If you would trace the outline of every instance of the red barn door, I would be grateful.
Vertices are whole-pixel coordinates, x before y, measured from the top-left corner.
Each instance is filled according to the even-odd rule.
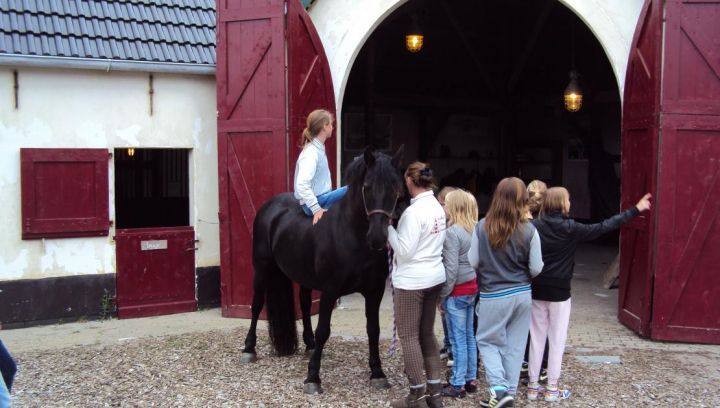
[[[661,340],[686,341],[720,344],[720,0],[667,0],[664,54],[661,129],[661,142],[659,154],[658,211],[656,262],[652,328],[651,338]]]
[[[620,208],[630,208],[645,192],[651,192],[655,197],[655,178],[657,162],[658,124],[661,77],[660,73],[662,17],[662,0],[648,0],[643,7],[632,44],[626,77],[623,113],[621,179],[622,200]],[[618,316],[620,321],[643,336],[649,336],[653,288],[653,241],[654,211],[649,215],[643,215],[626,224],[621,230],[620,286]]]
[[[257,208],[274,195],[291,189],[295,161],[299,152],[299,138],[304,127],[303,119],[313,108],[324,107],[334,111],[333,89],[326,57],[318,36],[299,0],[231,0],[218,0],[217,80],[221,269],[221,300],[223,317],[249,317],[252,298],[252,225]],[[335,144],[333,138],[327,145],[328,158],[334,173]]]
[[[639,333],[652,339],[720,344],[720,194],[720,52],[720,0],[646,0],[632,46],[627,74],[623,120],[622,196],[624,208],[629,207],[646,191],[654,193],[654,208],[649,216],[640,217],[624,227],[621,233],[621,288],[619,300],[619,320]]]

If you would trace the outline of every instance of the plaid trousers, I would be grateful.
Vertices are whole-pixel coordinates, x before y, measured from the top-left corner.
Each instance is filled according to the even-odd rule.
[[[404,360],[405,372],[408,377],[411,386],[424,384],[423,366],[427,380],[439,380],[441,373],[441,363],[439,357],[439,351],[434,332],[434,325],[441,284],[430,288],[415,290],[406,290],[395,288],[394,303],[396,323]]]

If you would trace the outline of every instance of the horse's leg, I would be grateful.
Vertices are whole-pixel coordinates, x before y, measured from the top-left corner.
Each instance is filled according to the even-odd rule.
[[[311,320],[311,301],[312,303],[311,294],[312,290],[301,286],[300,291],[300,303],[302,315],[303,331],[303,338],[306,348],[306,353],[307,355],[311,354],[315,347],[315,343]]]
[[[257,359],[257,355],[255,347],[257,338],[256,333],[257,322],[265,301],[267,280],[268,280],[270,266],[266,265],[261,267],[259,262],[255,267],[255,272],[253,280],[253,300],[251,308],[252,320],[245,341],[245,345],[240,360],[241,363],[254,363]]]
[[[330,335],[330,323],[331,315],[338,296],[323,293],[321,296],[319,318],[315,334],[315,348],[310,358],[308,366],[308,374],[304,384],[304,392],[307,394],[318,394],[323,392],[319,375],[323,348]]]
[[[380,333],[379,316],[379,309],[384,291],[384,285],[379,288],[364,294],[365,300],[365,307],[366,323],[369,347],[369,364],[371,372],[370,382],[372,387],[377,390],[390,388],[389,383],[382,369],[379,353],[379,337]]]

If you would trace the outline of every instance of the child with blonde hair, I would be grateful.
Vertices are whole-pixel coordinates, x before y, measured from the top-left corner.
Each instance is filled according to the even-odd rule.
[[[550,402],[569,398],[570,392],[558,387],[562,361],[571,311],[571,281],[574,270],[574,258],[578,243],[592,240],[619,227],[626,222],[651,208],[650,193],[643,196],[634,207],[596,224],[581,224],[568,217],[570,209],[570,194],[564,187],[553,187],[548,190],[539,218],[532,221],[540,236],[542,243],[543,270],[532,282],[532,297],[530,334],[529,381],[527,392],[527,400],[537,400],[541,393],[539,378],[541,360],[546,337],[549,343],[547,388],[543,394],[544,400]]]
[[[540,180],[534,180],[529,183],[527,187],[528,195],[528,212],[529,218],[536,218],[539,214],[546,195],[548,189],[546,184]]]
[[[455,190],[446,195],[445,207],[448,218],[448,227],[443,247],[443,264],[445,268],[446,281],[440,293],[440,302],[448,320],[448,327],[452,340],[454,361],[450,383],[443,390],[443,396],[464,398],[465,392],[477,392],[477,349],[473,327],[473,315],[478,287],[475,270],[470,264],[467,254],[470,250],[472,233],[478,218],[478,208],[474,196],[462,190]]]
[[[294,179],[294,196],[299,202],[306,215],[313,217],[313,225],[317,223],[330,206],[341,199],[347,191],[347,185],[332,191],[332,178],[325,149],[325,142],[332,136],[334,128],[333,124],[334,120],[332,113],[324,109],[316,109],[307,116],[307,126],[303,131],[302,150],[296,163]]]

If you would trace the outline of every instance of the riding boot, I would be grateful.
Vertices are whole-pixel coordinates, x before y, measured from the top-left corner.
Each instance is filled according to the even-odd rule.
[[[424,385],[420,385],[422,386],[411,387],[409,393],[406,397],[391,402],[391,407],[396,408],[428,408],[426,401],[426,397],[425,393],[426,389]]]
[[[442,395],[441,396],[442,390],[442,385],[441,381],[436,383],[428,383],[427,386],[426,398],[427,404],[429,408],[443,408]]]

